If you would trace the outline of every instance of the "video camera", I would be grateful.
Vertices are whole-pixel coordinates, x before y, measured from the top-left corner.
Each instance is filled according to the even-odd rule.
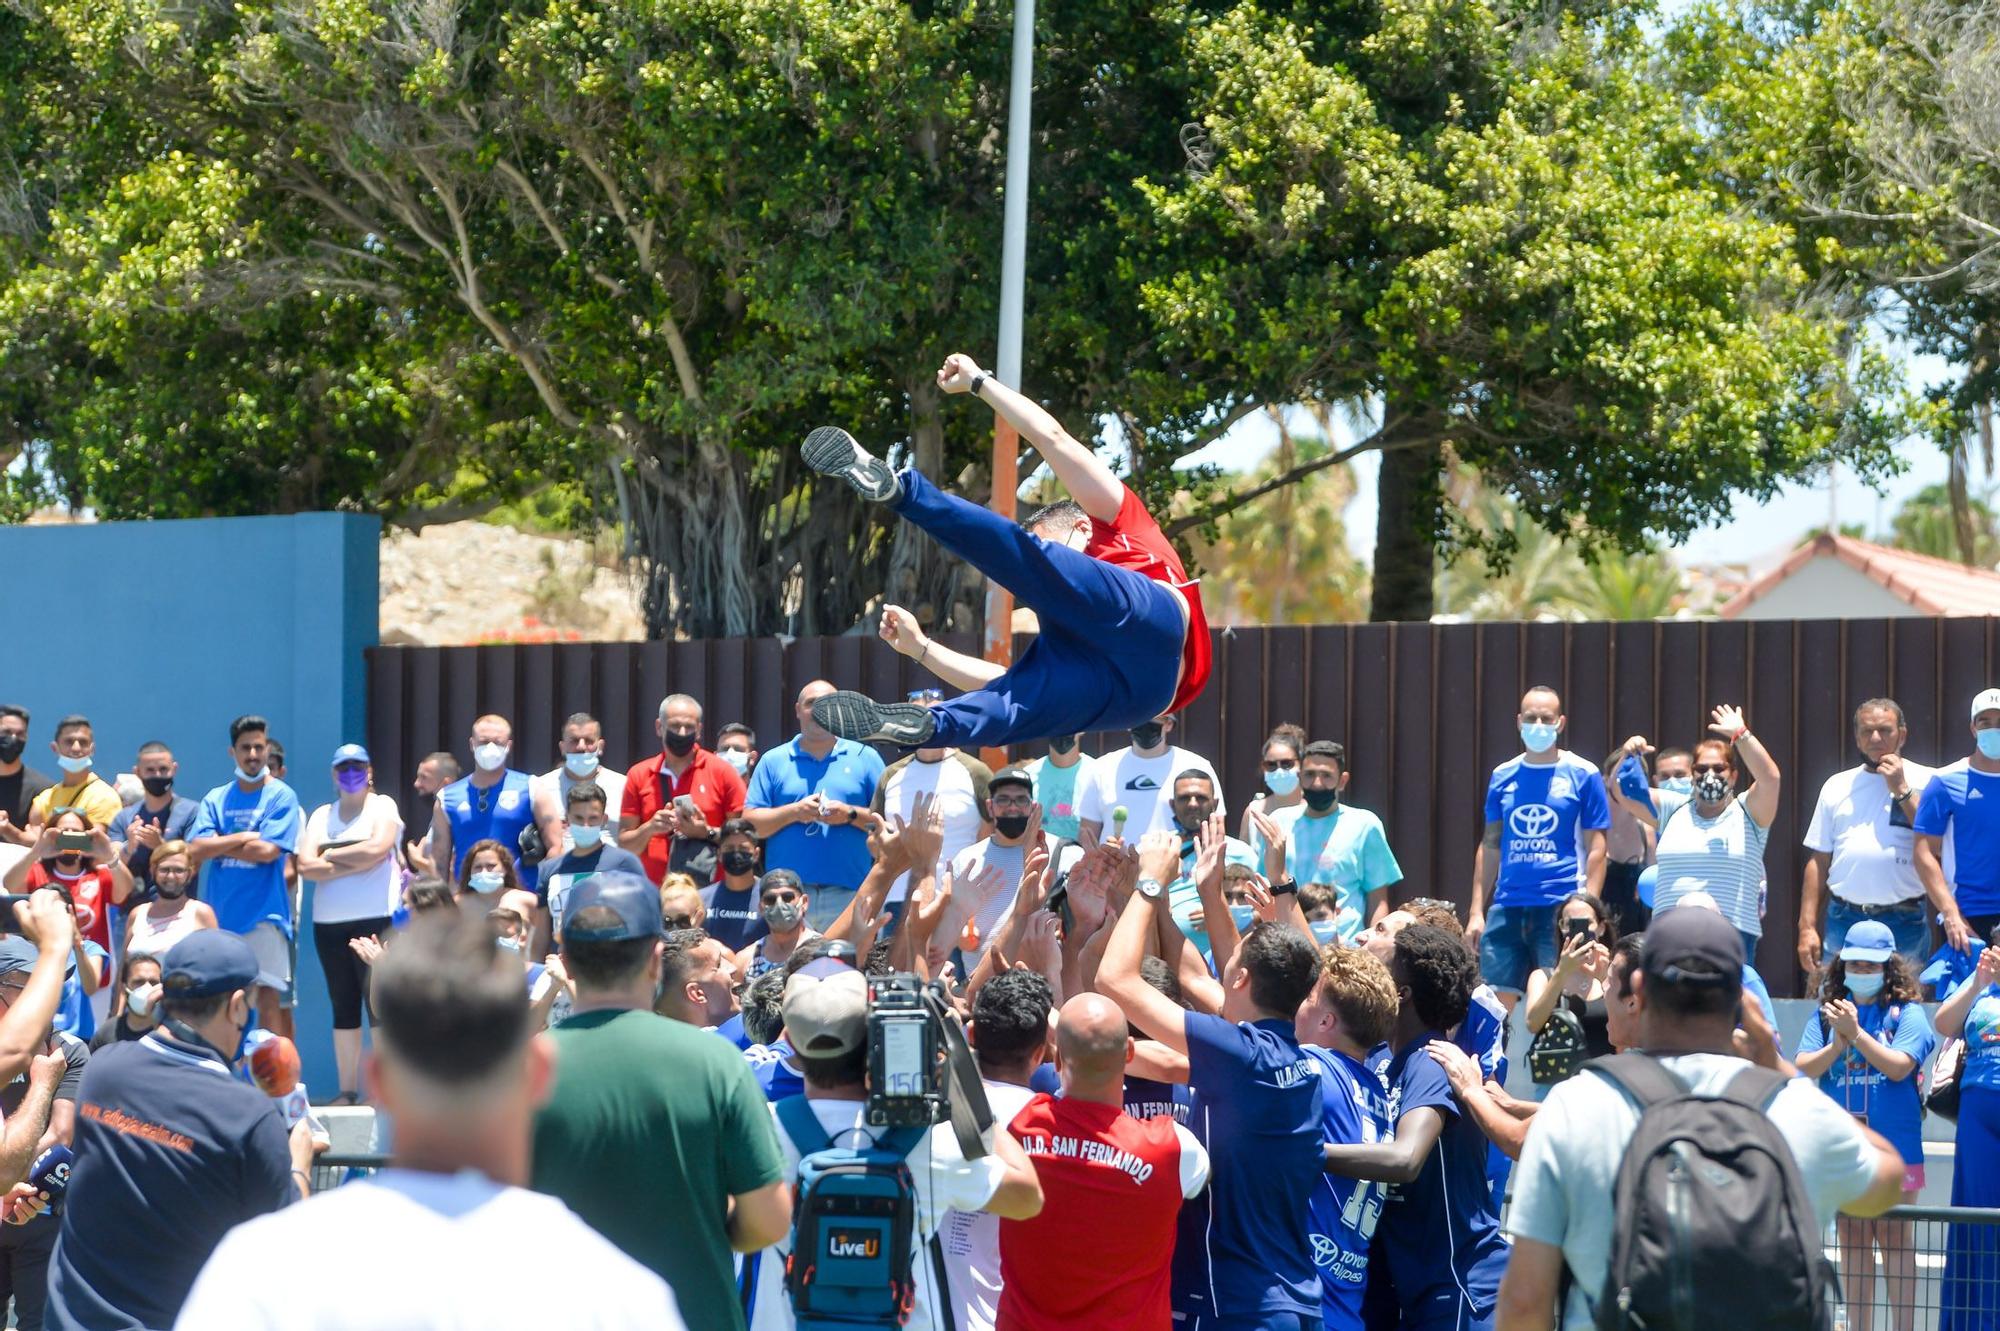
[[[902,973],[869,978],[868,1001],[869,1092],[865,1121],[872,1127],[926,1126],[950,1120],[964,1156],[970,1160],[987,1154],[983,1138],[994,1119],[961,1021],[941,982],[925,982],[913,974]]]

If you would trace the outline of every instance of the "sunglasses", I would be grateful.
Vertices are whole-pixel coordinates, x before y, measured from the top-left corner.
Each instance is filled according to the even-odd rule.
[[[1279,770],[1295,770],[1300,765],[1296,759],[1267,759],[1262,762],[1262,769],[1267,772]]]
[[[1727,775],[1731,769],[1725,764],[1707,764],[1705,765],[1698,765],[1693,768],[1695,774],[1708,774]]]
[[[790,892],[782,892],[784,893],[768,894],[761,898],[763,905],[780,904],[793,904],[799,900],[798,894]]]

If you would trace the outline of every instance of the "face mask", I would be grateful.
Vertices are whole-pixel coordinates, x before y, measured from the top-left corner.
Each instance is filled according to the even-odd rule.
[[[127,992],[127,1005],[129,1013],[142,1018],[149,1016],[162,992],[162,985],[149,982]]]
[[[25,748],[25,740],[23,736],[11,734],[0,734],[0,762],[12,762],[20,758]]]
[[[1856,1001],[1863,1003],[1871,1002],[1880,994],[1886,976],[1880,972],[1872,974],[1846,974],[1845,985]]]
[[[1694,780],[1693,793],[1697,800],[1708,804],[1720,803],[1728,797],[1731,788],[1729,780],[1725,774],[1709,772],[1702,774]]]
[[[477,893],[490,894],[501,890],[505,882],[505,873],[499,870],[479,870],[467,876],[467,886]],[[403,914],[407,921],[407,907],[397,907]],[[403,926],[391,920],[399,928]],[[573,834],[578,829],[572,829]]]
[[[242,1062],[248,1051],[252,1035],[258,1028],[258,1018],[257,1009],[253,1006],[247,1010],[245,1023],[241,1029],[235,1049],[228,1061],[232,1066]]]
[[[1659,784],[1659,789],[1667,792],[1683,794],[1691,794],[1693,789],[1692,777],[1677,776],[1662,779]]]
[[[1980,754],[1990,760],[2000,760],[2000,729],[1989,728],[1976,733],[1975,740]]]
[[[93,764],[93,760],[90,756],[78,757],[63,755],[57,758],[58,766],[66,773],[74,775],[89,771]]]
[[[1309,928],[1316,942],[1322,946],[1335,943],[1340,940],[1336,921],[1328,920],[1314,920],[1309,922]]]
[[[1011,840],[1022,836],[1028,828],[1029,815],[1010,815],[999,816],[994,820],[996,829],[1000,835]]]
[[[496,743],[487,743],[474,746],[473,755],[476,765],[483,771],[492,771],[500,769],[505,763],[508,753],[508,746]]]
[[[1555,746],[1560,728],[1556,724],[1544,722],[1524,722],[1519,725],[1520,738],[1528,751],[1538,754],[1546,752]]]
[[[1303,795],[1304,801],[1312,812],[1324,812],[1334,807],[1338,801],[1339,793],[1336,789],[1307,789]]]
[[[337,787],[344,793],[357,793],[367,789],[369,778],[368,772],[365,768],[355,767],[344,767],[336,771],[335,778]]]
[[[773,930],[786,931],[796,926],[804,914],[804,907],[796,901],[790,902],[775,901],[761,906],[761,913],[764,920]]]
[[[600,755],[594,752],[574,752],[565,755],[565,767],[572,776],[580,780],[589,778],[598,770],[601,760]]]
[[[496,939],[497,948],[519,955],[525,952],[525,946],[522,941],[513,937],[503,936]]]
[[[1236,904],[1229,907],[1230,914],[1239,933],[1246,931],[1250,928],[1256,917],[1254,908],[1246,904]]]
[[[1294,769],[1276,769],[1264,773],[1264,783],[1268,791],[1275,796],[1288,796],[1300,787],[1300,774]]]
[[[247,784],[254,784],[259,782],[264,778],[265,774],[262,770],[254,774],[245,770],[242,766],[238,765],[233,768],[235,778],[240,782]]]
[[[149,776],[142,778],[142,784],[147,794],[154,797],[163,797],[171,791],[173,784],[173,778],[169,776]]]
[[[721,755],[726,763],[740,776],[747,774],[750,764],[748,751],[733,748],[721,751]]]
[[[573,826],[569,830],[572,843],[577,849],[584,850],[592,849],[602,842],[604,828],[600,826],[589,827]]]
[[[1051,752],[1058,754],[1066,754],[1078,748],[1078,740],[1076,736],[1062,736],[1050,740],[1049,745]]]
[[[738,849],[724,852],[719,858],[725,873],[738,876],[747,875],[754,870],[756,859],[755,852]]]
[[[1133,747],[1147,749],[1157,746],[1164,734],[1164,725],[1158,722],[1147,722],[1130,728],[1129,733]]]
[[[683,757],[691,752],[696,743],[696,736],[692,734],[683,734],[667,731],[662,737],[664,748],[675,757]]]

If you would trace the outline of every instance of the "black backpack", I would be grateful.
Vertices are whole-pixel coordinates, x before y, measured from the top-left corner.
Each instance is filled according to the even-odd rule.
[[[1694,1096],[1679,1077],[1649,1054],[1627,1053],[1600,1058],[1583,1065],[1624,1089],[1641,1107],[1641,1119],[1625,1150],[1614,1192],[1615,1219],[1610,1264],[1595,1306],[1597,1328],[1609,1331],[1830,1331],[1838,1294],[1832,1267],[1824,1255],[1820,1227],[1794,1157],[1766,1110],[1788,1080],[1774,1071],[1752,1065],[1735,1075],[1721,1097]]]

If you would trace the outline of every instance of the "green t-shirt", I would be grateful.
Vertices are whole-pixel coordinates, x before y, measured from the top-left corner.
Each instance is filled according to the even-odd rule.
[[[718,1035],[644,1011],[597,1010],[570,1017],[551,1032],[559,1051],[553,1097],[535,1118],[533,1188],[562,1199],[595,1230],[671,1284],[685,1322],[690,1328],[742,1331],[744,1323],[734,1286],[732,1255],[725,1228],[728,1197],[757,1190],[785,1177],[765,1098],[738,1050]]]

